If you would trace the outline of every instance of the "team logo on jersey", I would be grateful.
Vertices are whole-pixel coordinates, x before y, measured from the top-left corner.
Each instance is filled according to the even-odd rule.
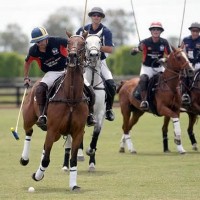
[[[164,45],[160,45],[160,51],[164,51]]]
[[[196,46],[196,48],[200,49],[200,43],[197,43]]]
[[[52,51],[53,55],[55,55],[59,53],[57,48],[53,48]]]
[[[148,47],[148,50],[152,50],[152,48],[150,47]]]

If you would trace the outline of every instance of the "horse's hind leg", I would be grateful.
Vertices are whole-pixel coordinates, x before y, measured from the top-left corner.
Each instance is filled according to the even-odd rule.
[[[170,118],[171,117],[166,117],[165,115],[164,120],[164,122],[162,128],[163,143],[163,151],[166,152],[170,152],[169,148],[168,147],[168,129]]]
[[[91,155],[89,161],[89,167],[88,171],[90,172],[94,172],[95,170],[96,161],[95,158],[95,152],[94,155]]]
[[[192,113],[188,113],[189,121],[188,130],[187,128],[188,135],[190,139],[192,146],[193,146],[192,149],[196,151],[198,150],[197,143],[194,132],[193,133],[193,128],[195,123],[197,120],[197,115]]]
[[[65,148],[64,161],[62,169],[64,171],[68,171],[69,169],[69,162],[70,156],[71,146],[72,140],[71,135],[68,135],[67,138],[65,145]]]
[[[28,164],[29,162],[29,157],[30,147],[31,139],[33,131],[32,127],[30,130],[26,132],[26,136],[25,138],[23,150],[22,155],[20,160],[20,164],[24,166]]]

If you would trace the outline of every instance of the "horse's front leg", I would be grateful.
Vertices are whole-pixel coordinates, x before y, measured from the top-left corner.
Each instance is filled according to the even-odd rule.
[[[77,186],[77,159],[78,149],[80,145],[83,140],[83,138],[84,130],[76,134],[74,133],[72,136],[72,147],[71,151],[70,168],[70,173],[69,186],[72,191],[80,190],[80,188],[81,187]]]
[[[193,128],[195,123],[197,120],[197,115],[192,113],[188,113],[189,121],[188,130],[187,128],[188,135],[190,139],[192,145],[192,149],[196,151],[198,150],[197,143],[194,132],[193,133]]]
[[[50,161],[50,155],[51,149],[55,140],[55,139],[54,135],[47,132],[46,141],[45,139],[44,149],[42,153],[41,160],[38,170],[32,175],[33,180],[38,181],[42,180],[44,176],[44,174],[46,170],[49,165]]]
[[[183,147],[181,141],[181,134],[180,121],[178,117],[174,117],[170,118],[172,119],[174,130],[175,137],[174,141],[177,146],[177,149],[180,154],[182,154],[186,153],[186,152]]]
[[[32,127],[30,130],[26,131],[26,136],[24,141],[24,145],[22,155],[20,160],[20,164],[24,166],[25,166],[29,163],[29,159],[30,145],[33,131]]]
[[[169,148],[168,147],[168,129],[170,118],[171,117],[166,117],[165,115],[164,120],[164,122],[162,128],[163,143],[163,151],[166,152],[170,152]]]

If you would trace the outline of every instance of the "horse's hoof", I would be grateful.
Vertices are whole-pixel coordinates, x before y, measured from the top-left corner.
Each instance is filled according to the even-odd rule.
[[[38,180],[38,178],[37,180],[35,176],[36,174],[37,173],[33,173],[32,178],[34,181],[40,181],[44,178],[44,174],[41,179]]]
[[[90,163],[89,167],[88,172],[95,172],[95,164],[94,163]]]
[[[86,153],[88,156],[92,156],[95,155],[95,149],[88,148],[86,151]]]
[[[170,153],[172,152],[168,149],[164,150],[164,153]]]
[[[78,186],[73,186],[71,189],[71,191],[76,192],[80,191],[80,187]]]
[[[137,154],[136,150],[130,150],[130,153],[133,154]]]
[[[196,143],[192,145],[192,150],[197,151],[198,151],[198,148]]]
[[[70,169],[66,166],[63,166],[61,170],[65,172],[68,172],[69,170]]]
[[[120,153],[125,153],[125,148],[124,147],[120,147],[119,152]]]
[[[24,166],[26,166],[29,162],[29,158],[28,160],[24,160],[22,157],[20,160],[20,164]]]
[[[177,149],[180,154],[185,154],[186,152],[181,144],[179,145],[177,145]]]

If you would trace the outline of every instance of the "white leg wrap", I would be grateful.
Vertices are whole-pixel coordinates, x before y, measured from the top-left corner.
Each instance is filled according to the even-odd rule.
[[[65,148],[71,148],[72,140],[71,135],[68,135],[65,145]]]
[[[125,148],[126,141],[125,140],[125,135],[123,134],[121,139],[120,142],[120,148]]]
[[[69,186],[71,189],[75,186],[77,186],[77,167],[70,167],[70,175]]]
[[[42,167],[41,163],[40,166],[36,172],[35,175],[35,179],[37,180],[41,180],[43,178],[44,174],[44,173],[46,169],[45,167]]]
[[[179,138],[180,140],[181,132],[180,123],[179,118],[172,118],[174,129],[175,137],[176,135],[177,139]]]
[[[128,149],[130,152],[135,152],[135,150],[133,146],[133,144],[131,139],[130,134],[124,134],[124,138]]]
[[[31,140],[31,136],[26,136],[25,138],[23,152],[22,153],[22,157],[24,160],[28,160],[29,159],[30,145]]]

